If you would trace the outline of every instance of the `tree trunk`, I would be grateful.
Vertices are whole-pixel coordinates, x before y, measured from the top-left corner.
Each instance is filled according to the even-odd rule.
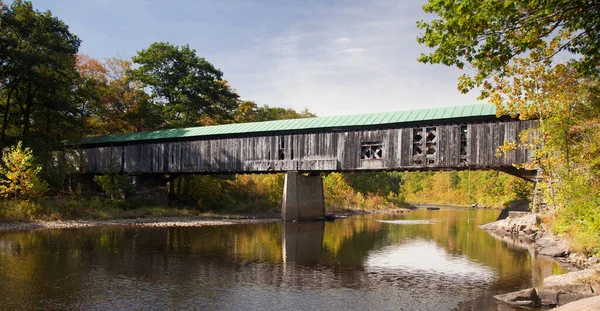
[[[24,109],[23,110],[23,130],[22,134],[24,140],[27,136],[29,132],[31,122],[30,121],[31,112],[36,93],[37,93],[38,89],[39,88],[36,88],[33,90],[27,95]]]
[[[184,177],[183,175],[178,178],[177,190],[177,194],[180,196],[184,195],[185,193],[183,191],[183,186],[185,175]]]
[[[30,125],[31,105],[29,101],[25,105],[24,113],[23,118],[23,128],[22,137],[24,138],[28,136]]]
[[[10,104],[12,92],[14,91],[17,85],[18,84],[14,84],[13,86],[9,88],[7,95],[6,105],[4,111],[3,119],[2,128],[0,136],[0,150],[3,149],[6,143],[6,133],[8,126],[8,119],[10,112]]]

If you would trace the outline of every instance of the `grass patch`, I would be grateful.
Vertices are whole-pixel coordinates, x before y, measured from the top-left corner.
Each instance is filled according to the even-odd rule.
[[[0,201],[0,220],[9,221],[50,220],[93,219],[93,220],[123,218],[163,217],[182,216],[193,216],[198,215],[198,212],[193,212],[186,208],[174,208],[163,206],[158,206],[153,202],[141,199],[133,199],[118,201],[95,197],[90,199],[86,198],[79,199],[61,198],[47,199],[38,201],[20,200],[4,200]]]
[[[172,206],[158,205],[153,201],[136,198],[121,200],[112,200],[98,197],[77,199],[67,198],[54,198],[37,201],[21,200],[0,200],[0,221],[23,221],[40,220],[47,221],[70,220],[92,220],[115,219],[125,219],[155,217],[197,217],[205,219],[224,219],[246,218],[252,215],[259,215],[264,218],[279,213],[280,209],[272,206],[258,203],[251,203],[231,204],[200,210],[196,207],[184,206]]]
[[[548,221],[550,224],[553,232],[567,237],[569,241],[569,247],[572,252],[577,252],[585,254],[589,256],[594,254],[600,256],[600,235],[596,230],[590,229],[591,226],[585,222],[573,220],[573,218],[567,216],[565,211],[563,214],[559,214],[557,218],[548,217]]]
[[[600,284],[600,271],[596,269],[595,273],[588,277],[582,278],[576,281],[577,285],[578,284],[596,285]]]

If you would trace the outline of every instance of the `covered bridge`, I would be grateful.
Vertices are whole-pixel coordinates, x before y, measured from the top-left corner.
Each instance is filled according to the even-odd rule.
[[[336,171],[360,171],[383,170],[389,171],[422,170],[491,169],[508,172],[526,178],[532,176],[532,172],[514,169],[513,164],[521,164],[529,161],[529,153],[524,147],[496,157],[497,150],[505,141],[517,141],[521,131],[534,126],[536,121],[521,121],[505,116],[497,118],[494,105],[466,105],[451,107],[311,118],[232,124],[108,135],[88,138],[67,144],[79,151],[83,161],[83,171],[92,174],[100,174],[115,170],[129,174],[179,174],[292,172],[286,176],[286,190],[290,196],[290,177],[298,186],[293,187],[300,197],[305,196],[301,181],[306,180],[311,192],[321,187],[320,196],[322,201],[321,179],[317,176],[302,176],[297,173],[314,173]],[[291,218],[306,218],[301,215]],[[310,178],[318,181],[308,182]]]

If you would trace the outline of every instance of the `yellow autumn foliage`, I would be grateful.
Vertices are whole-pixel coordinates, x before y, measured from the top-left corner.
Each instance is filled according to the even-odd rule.
[[[5,198],[10,198],[14,199],[23,198],[35,198],[45,193],[48,189],[47,184],[39,178],[39,174],[42,168],[34,163],[34,159],[33,154],[30,148],[23,148],[22,143],[18,142],[16,146],[12,146],[2,155],[2,162],[0,166],[0,195]]]

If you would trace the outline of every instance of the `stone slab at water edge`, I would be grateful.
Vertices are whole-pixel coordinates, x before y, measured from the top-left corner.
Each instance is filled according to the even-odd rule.
[[[544,286],[493,296],[497,300],[502,301],[512,306],[529,307],[551,307],[560,306],[583,299],[600,295],[600,284],[596,283],[588,284],[584,284],[586,280],[590,280],[593,276],[600,275],[600,267],[589,269],[576,271],[561,275],[556,275],[550,276],[544,279]],[[580,309],[584,311],[589,309]]]
[[[551,257],[563,257],[569,254],[569,249],[566,241],[557,238],[550,232],[543,230],[539,214],[525,214],[519,213],[515,217],[511,217],[486,224],[480,226],[480,228],[492,234],[501,238],[509,238],[525,242],[535,243],[538,254]]]
[[[504,302],[512,306],[527,307],[550,307],[561,306],[574,301],[599,295],[600,293],[594,291],[591,285],[584,284],[579,285],[571,285],[547,286],[532,288],[500,295],[495,295],[494,299]]]

